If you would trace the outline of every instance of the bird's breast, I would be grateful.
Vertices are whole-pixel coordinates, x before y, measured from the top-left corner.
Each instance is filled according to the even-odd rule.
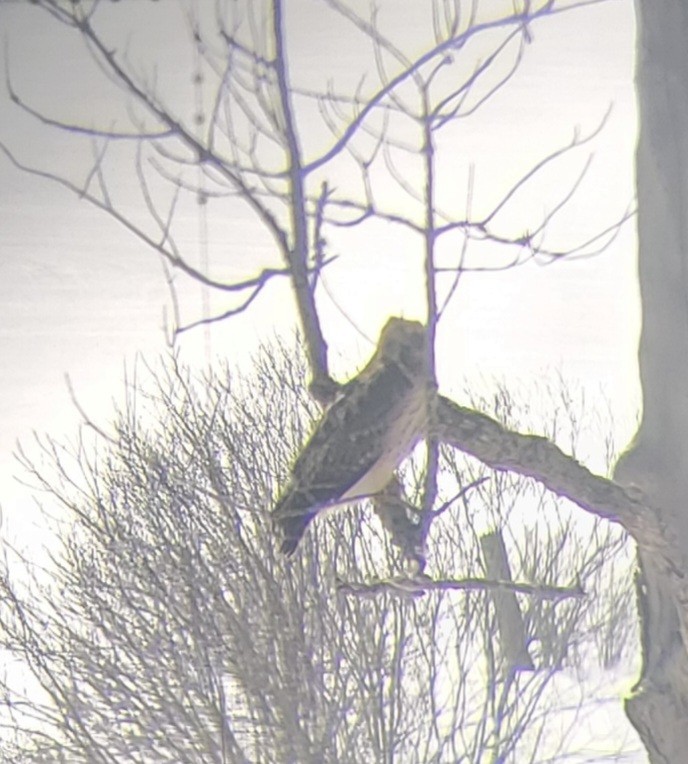
[[[424,388],[415,388],[403,397],[391,413],[389,426],[386,430],[380,446],[380,454],[373,465],[364,476],[347,490],[341,499],[366,496],[377,493],[388,484],[394,471],[404,459],[409,456],[420,439],[425,436],[427,417],[427,400]]]

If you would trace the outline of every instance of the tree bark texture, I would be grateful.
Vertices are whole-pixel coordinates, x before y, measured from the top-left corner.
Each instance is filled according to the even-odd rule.
[[[639,277],[642,300],[643,325],[638,356],[643,394],[643,417],[633,445],[618,463],[614,476],[620,484],[640,489],[657,515],[657,525],[676,553],[670,568],[641,534],[636,536],[639,547],[638,605],[641,622],[643,664],[640,679],[626,705],[627,715],[641,736],[653,764],[687,761],[688,743],[688,605],[682,581],[688,580],[688,505],[688,293],[688,0],[636,0],[638,32],[636,78],[640,127],[636,160],[638,199]]]

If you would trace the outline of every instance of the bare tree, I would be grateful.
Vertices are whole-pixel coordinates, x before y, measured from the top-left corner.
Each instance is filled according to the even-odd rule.
[[[328,243],[342,229],[371,229],[380,220],[415,241],[423,263],[420,270],[432,349],[436,324],[465,271],[509,268],[534,258],[552,260],[601,251],[614,238],[621,220],[589,239],[562,249],[546,245],[546,233],[578,189],[591,159],[582,164],[578,177],[548,205],[549,210],[526,228],[514,230],[507,220],[520,192],[563,155],[592,141],[604,122],[585,136],[576,129],[570,142],[545,157],[520,178],[502,190],[486,211],[473,212],[473,177],[468,178],[467,200],[457,209],[455,188],[447,192],[440,180],[444,136],[501,90],[515,73],[531,40],[531,30],[548,18],[597,2],[525,4],[521,12],[510,11],[497,18],[483,18],[476,3],[433,3],[426,50],[409,56],[387,37],[376,9],[367,18],[340,0],[325,1],[332,27],[353,28],[368,48],[376,69],[360,71],[360,83],[349,91],[315,90],[292,80],[291,58],[297,53],[286,8],[281,0],[246,3],[220,2],[214,15],[189,16],[198,92],[197,104],[179,103],[156,87],[152,71],[143,71],[109,38],[105,2],[64,3],[57,0],[41,0],[36,4],[69,29],[88,50],[107,78],[123,91],[128,112],[103,116],[101,125],[71,123],[45,113],[15,88],[10,72],[6,87],[13,103],[39,121],[76,137],[75,151],[85,157],[89,143],[94,157],[77,170],[29,166],[7,142],[0,144],[6,156],[20,168],[50,179],[112,216],[172,266],[213,289],[236,296],[227,311],[174,326],[178,333],[201,322],[223,321],[250,306],[271,279],[289,277],[312,371],[313,394],[327,402],[336,387],[330,377],[327,350],[315,298],[331,259],[353,256],[330,251]],[[175,214],[192,200],[203,206],[214,199],[228,199],[227,215],[244,207],[273,241],[275,267],[259,267],[248,279],[213,279],[192,265],[177,240]],[[130,161],[147,215],[117,197],[112,172],[122,172],[122,161]],[[243,265],[245,252],[234,256]],[[495,246],[485,258],[486,244]]]
[[[472,471],[483,481],[448,507],[432,528],[431,581],[446,584],[422,595],[401,589],[364,594],[342,590],[341,579],[392,582],[400,563],[387,534],[366,506],[314,524],[298,561],[286,563],[277,552],[269,522],[270,503],[315,410],[305,391],[305,365],[292,350],[263,349],[252,376],[193,379],[173,363],[157,375],[157,383],[129,393],[129,402],[94,455],[90,429],[72,450],[52,440],[42,440],[43,459],[25,461],[39,489],[61,507],[53,522],[59,542],[45,571],[6,548],[0,616],[2,651],[24,669],[1,681],[7,729],[3,754],[6,761],[161,762],[548,761],[555,751],[573,753],[580,741],[567,739],[591,710],[588,698],[604,696],[598,682],[571,683],[578,672],[628,659],[632,649],[632,596],[623,533],[595,521],[586,529],[574,528],[569,510],[553,506],[561,521],[554,527],[537,514],[524,526],[523,515],[553,501],[545,492],[447,452],[440,461],[441,491],[451,497]],[[487,513],[506,538],[533,663],[526,669],[511,662],[499,634],[491,592],[506,582],[486,581],[474,522]],[[422,494],[425,475],[411,463],[403,477],[408,492]],[[548,733],[557,714],[564,715],[555,735]],[[283,438],[271,437],[278,421]]]
[[[32,166],[4,142],[0,147],[15,165],[56,182],[109,214],[160,255],[168,266],[234,299],[218,314],[184,322],[177,311],[175,334],[201,323],[225,320],[253,305],[269,281],[285,277],[291,283],[311,374],[310,392],[323,404],[337,393],[316,299],[336,259],[350,256],[332,250],[339,231],[383,222],[413,237],[421,255],[422,299],[427,315],[431,369],[435,369],[434,346],[436,326],[467,270],[508,268],[533,258],[553,260],[601,251],[613,238],[627,215],[593,236],[562,248],[548,244],[549,227],[578,189],[587,166],[538,221],[518,231],[504,221],[518,194],[545,168],[593,138],[597,131],[575,136],[502,191],[487,210],[474,211],[471,177],[462,210],[445,199],[439,179],[442,141],[456,123],[482,106],[512,77],[542,20],[595,2],[524,4],[496,19],[482,18],[478,3],[433,3],[431,40],[421,54],[408,54],[385,34],[383,20],[373,9],[366,17],[339,0],[325,2],[335,24],[350,25],[370,44],[376,72],[344,93],[335,88],[314,90],[292,79],[289,17],[282,0],[253,3],[219,3],[214,16],[189,16],[199,98],[193,108],[178,105],[108,37],[106,3],[39,0],[36,4],[85,44],[104,75],[127,95],[128,117],[105,119],[101,125],[67,122],[45,113],[16,89],[10,76],[7,86],[12,102],[42,122],[92,146],[94,157],[82,174]],[[498,472],[519,474],[574,502],[595,517],[619,522],[664,569],[671,569],[684,553],[645,499],[586,469],[546,436],[523,435],[492,416],[437,395],[430,424],[423,490],[416,503],[437,522],[441,443],[477,459]],[[249,277],[215,278],[189,262],[178,239],[177,213],[191,202],[203,207],[217,198],[246,208],[271,239],[273,250]],[[324,741],[317,723],[304,735],[315,710],[284,708],[294,759],[307,761],[312,740]],[[113,158],[130,157],[146,213],[134,212],[119,200],[109,172]],[[168,479],[167,471],[155,463],[155,450],[134,442],[131,457],[147,465],[152,459],[156,492]],[[356,554],[357,526],[350,527],[346,545],[335,547],[334,560]],[[304,121],[317,115],[328,132],[303,130]],[[370,732],[377,747],[390,739],[384,726]],[[155,533],[136,527],[151,554]],[[174,500],[184,513],[193,502],[182,494]],[[485,244],[494,245],[500,256],[485,258]],[[275,448],[272,431],[261,434]],[[181,723],[165,719],[156,729]],[[195,541],[184,538],[192,556]],[[140,500],[126,488],[127,501]],[[465,55],[474,45],[479,57]],[[249,439],[242,454],[254,447]]]

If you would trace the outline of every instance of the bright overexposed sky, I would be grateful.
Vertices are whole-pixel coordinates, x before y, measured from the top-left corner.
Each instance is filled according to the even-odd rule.
[[[81,405],[94,419],[107,421],[113,400],[122,400],[125,378],[142,359],[154,363],[168,351],[163,326],[171,317],[170,294],[158,256],[115,221],[56,184],[18,171],[0,152],[0,498],[4,532],[21,542],[35,520],[32,493],[14,479],[22,472],[11,455],[19,440],[33,454],[32,433],[49,433],[58,439],[73,435],[80,419],[69,398],[64,376],[68,374]],[[610,0],[537,23],[517,74],[494,98],[441,139],[438,171],[441,206],[459,216],[465,211],[469,174],[474,172],[473,213],[489,210],[514,182],[545,155],[594,130],[611,107],[605,128],[592,143],[579,149],[518,195],[500,223],[506,236],[534,228],[591,155],[593,161],[576,197],[546,233],[552,247],[573,246],[619,219],[633,203],[636,117],[633,83],[635,29],[632,0]],[[517,382],[521,397],[547,379],[563,379],[586,391],[589,406],[611,407],[620,446],[631,434],[640,396],[636,357],[639,326],[635,225],[631,219],[601,256],[548,264],[538,262],[507,271],[466,273],[438,328],[439,385],[453,393],[498,378]],[[420,282],[422,243],[403,229],[378,221],[357,229],[345,228],[328,233],[328,253],[339,257],[326,271],[318,299],[335,373],[344,378],[373,351],[370,341],[390,314],[423,318],[423,288]],[[96,71],[78,39],[28,2],[0,2],[0,33],[7,54],[0,61],[0,83],[8,75],[25,102],[57,119],[106,128],[127,123],[127,108],[121,94]],[[128,0],[100,5],[104,24],[115,48],[188,115],[199,93],[192,78],[196,63],[183,39],[183,11],[205,5],[178,0],[154,3]],[[335,24],[319,0],[288,2],[292,79],[302,87],[350,91],[374,76],[374,58],[352,25]],[[205,207],[181,204],[176,220],[178,240],[193,265],[203,264],[202,229],[207,226],[208,259],[213,277],[250,277],[266,264],[276,264],[271,240],[242,206],[228,199],[211,199]],[[250,309],[206,333],[202,328],[185,335],[180,347],[184,359],[197,367],[220,358],[245,369],[259,341],[290,332],[297,319],[287,283],[274,281]],[[43,126],[16,108],[0,85],[0,138],[22,162],[78,178],[93,163],[88,142]],[[426,4],[413,0],[381,2],[380,25],[410,57],[424,51],[430,32]],[[137,220],[142,206],[130,148],[113,145],[107,160],[112,196]],[[184,321],[200,319],[206,308],[200,286],[177,277],[175,284]],[[413,201],[382,173],[372,178],[381,205],[413,214]],[[303,110],[301,121],[306,158],[316,156],[330,139],[314,113]],[[345,164],[329,180],[344,190],[355,187],[350,166]],[[497,14],[513,2],[480,2],[481,12]],[[501,253],[487,249],[474,253],[481,263],[500,262]],[[478,44],[466,48],[466,67],[472,67],[482,52]],[[210,310],[220,310],[228,304],[211,294]]]
[[[137,356],[152,360],[165,353],[164,318],[171,302],[159,259],[117,223],[58,186],[21,173],[0,154],[0,422],[0,498],[6,518],[20,517],[31,499],[11,478],[18,471],[11,455],[18,439],[29,446],[33,430],[59,436],[73,431],[79,417],[71,406],[64,377],[69,374],[80,402],[95,417],[106,416],[113,398],[121,397],[125,367],[131,369]],[[551,233],[553,245],[582,241],[620,216],[633,201],[633,153],[636,130],[633,79],[634,18],[632,2],[613,0],[536,24],[520,70],[504,89],[441,143],[443,204],[465,210],[468,168],[474,166],[473,210],[488,209],[513,181],[547,153],[572,141],[574,131],[592,132],[610,106],[612,110],[605,129],[592,145],[579,149],[575,164],[561,164],[517,201],[504,230],[528,230],[554,202],[557,184],[568,183],[592,152],[594,160],[578,195]],[[639,317],[635,269],[635,230],[631,221],[600,257],[550,265],[534,264],[498,273],[466,274],[439,328],[439,371],[442,387],[456,390],[467,380],[516,377],[525,382],[556,373],[610,397],[624,437],[629,435],[639,395],[635,354]],[[335,232],[327,243],[340,258],[327,269],[320,304],[336,372],[344,376],[373,349],[354,326],[373,339],[388,314],[423,315],[422,290],[418,283],[419,242],[384,222],[359,230]],[[1,3],[0,22],[12,84],[27,102],[53,116],[87,125],[112,126],[127,113],[115,89],[97,75],[74,37],[28,3]],[[102,4],[112,36],[142,72],[153,61],[159,65],[153,75],[162,92],[190,110],[195,94],[191,74],[194,62],[175,41],[171,7],[184,10],[184,2]],[[303,0],[291,5],[292,75],[305,87],[354,87],[374,61],[351,27],[333,27],[317,1]],[[245,364],[258,339],[289,328],[295,313],[285,282],[272,284],[252,309],[212,332],[209,348],[202,329],[188,335],[181,347],[191,363],[203,363],[210,356]],[[216,273],[251,274],[272,257],[270,241],[239,207],[229,209],[212,200],[206,208],[211,264]],[[88,145],[44,127],[12,106],[6,94],[0,95],[0,137],[24,162],[68,172],[91,162]],[[409,54],[420,52],[428,31],[427,16],[416,2],[406,2],[381,15],[381,22]],[[180,209],[180,238],[192,262],[200,263],[198,207]],[[114,173],[113,193],[136,213],[136,178],[123,153],[113,155],[123,166]],[[185,320],[202,317],[201,289],[180,279],[176,282]],[[325,136],[310,118],[303,117],[314,138],[305,145],[317,153]],[[393,204],[405,205],[403,194],[382,179],[380,192]]]

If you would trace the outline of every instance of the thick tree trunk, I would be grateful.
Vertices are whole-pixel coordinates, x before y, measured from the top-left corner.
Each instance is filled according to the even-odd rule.
[[[688,0],[636,0],[638,27],[637,85],[640,127],[637,157],[639,276],[642,299],[643,321],[639,358],[643,395],[643,416],[636,440],[616,467],[616,482],[639,487],[660,514],[660,524],[676,549],[688,549],[688,275]],[[643,664],[640,680],[626,706],[628,717],[637,729],[653,763],[688,761],[688,644],[686,603],[677,594],[676,579],[688,577],[688,568],[669,575],[656,557],[639,539],[641,573],[638,579],[638,603],[642,622]]]

